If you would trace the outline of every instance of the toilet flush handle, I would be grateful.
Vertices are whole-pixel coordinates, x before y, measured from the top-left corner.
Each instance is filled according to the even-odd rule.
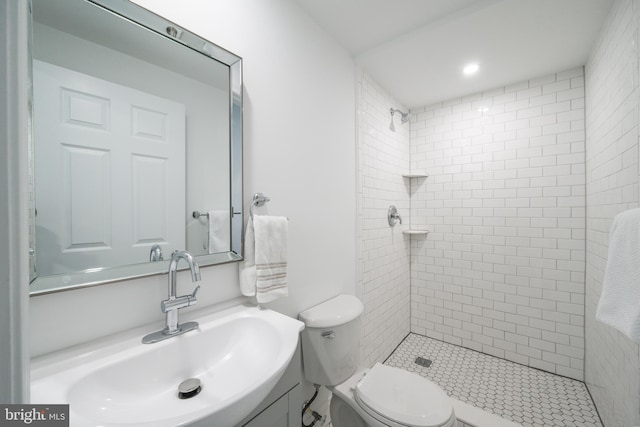
[[[333,331],[326,331],[322,332],[321,336],[326,339],[334,339],[335,337],[335,332]]]

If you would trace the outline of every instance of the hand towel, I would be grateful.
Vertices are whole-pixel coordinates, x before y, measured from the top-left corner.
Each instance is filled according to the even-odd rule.
[[[620,213],[615,217],[610,231],[608,255],[602,290],[596,313],[597,320],[617,329],[635,342],[640,342],[640,209],[633,209]]]
[[[211,254],[221,252],[229,251],[230,245],[230,214],[228,210],[208,211],[208,253]]]
[[[288,295],[287,272],[288,219],[284,217],[266,216],[254,216],[255,239],[256,296],[257,303],[265,303]]]
[[[256,283],[255,248],[255,237],[253,221],[250,217],[245,231],[244,242],[244,251],[243,260],[239,264],[239,278],[241,293],[246,296],[256,296]]]

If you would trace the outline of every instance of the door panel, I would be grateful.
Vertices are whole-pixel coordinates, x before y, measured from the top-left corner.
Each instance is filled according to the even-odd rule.
[[[37,102],[34,106],[34,126],[36,154],[36,197],[38,237],[36,255],[39,274],[54,274],[106,265],[122,265],[147,261],[152,244],[160,244],[166,254],[185,247],[185,108],[182,104],[87,75],[39,61],[34,61],[34,90],[38,92]]]

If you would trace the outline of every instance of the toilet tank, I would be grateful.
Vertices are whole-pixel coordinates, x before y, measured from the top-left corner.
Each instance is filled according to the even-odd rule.
[[[327,386],[332,386],[342,383],[354,373],[358,365],[359,357],[360,329],[360,319],[363,309],[363,303],[353,295],[340,295],[300,313],[298,318],[306,324],[302,334],[303,371],[306,379],[312,383]]]

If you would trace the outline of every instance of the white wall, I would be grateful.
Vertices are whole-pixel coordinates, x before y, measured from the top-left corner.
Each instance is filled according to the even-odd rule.
[[[413,180],[410,220],[414,226],[431,230],[426,239],[413,239],[411,300],[412,331],[530,366],[578,379],[583,379],[584,327],[585,190],[584,185],[584,76],[582,67],[411,111],[411,155],[412,171],[425,171],[429,176],[424,182]]]
[[[402,230],[409,228],[410,216],[409,180],[401,175],[410,172],[409,123],[401,124],[399,114],[395,115],[395,133],[390,130],[390,108],[406,109],[400,104],[364,72],[358,72],[359,154],[358,212],[359,222],[359,258],[361,272],[358,283],[358,295],[364,303],[365,309],[362,321],[363,330],[360,356],[363,366],[369,366],[385,360],[409,332],[410,320],[410,237],[402,234]],[[387,212],[389,205],[395,205],[404,223],[392,227],[388,225]]]
[[[233,0],[212,2],[203,0],[177,3],[170,0],[138,0],[141,4],[243,57],[245,90],[244,127],[244,188],[245,210],[253,193],[260,191],[271,197],[271,202],[258,211],[264,214],[287,215],[290,219],[289,260],[289,298],[269,304],[275,309],[291,316],[339,293],[356,293],[356,190],[354,65],[351,57],[290,1],[282,0]],[[150,322],[162,323],[159,302],[166,297],[166,275],[30,298],[32,357],[41,354]],[[237,264],[228,264],[202,269],[203,286],[196,309],[238,296]],[[190,292],[193,286],[185,272],[179,275],[179,293]]]
[[[626,427],[640,424],[640,347],[614,329],[595,321],[595,312],[601,292],[607,257],[609,232],[613,218],[616,214],[625,210],[639,207],[639,120],[640,94],[638,77],[640,70],[638,45],[640,26],[640,0],[618,0],[612,7],[599,39],[586,64],[586,123],[587,231],[586,300],[586,356],[585,379],[606,427]]]

